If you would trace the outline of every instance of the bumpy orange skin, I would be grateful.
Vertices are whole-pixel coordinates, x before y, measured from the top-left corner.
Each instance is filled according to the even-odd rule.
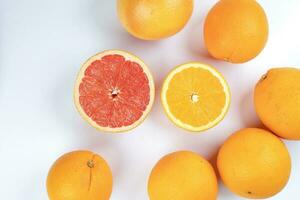
[[[66,154],[59,158],[54,164],[50,170],[47,179],[47,187],[48,195],[50,200],[109,200],[112,190],[112,174],[110,169],[108,165],[105,160],[98,155],[88,151],[75,151]]]
[[[221,177],[225,185],[233,192],[243,197],[254,199],[259,199],[271,197],[281,191],[288,181],[291,169],[291,161],[289,153],[283,142],[277,137],[271,133],[262,129],[248,128],[239,131],[230,136],[220,149],[217,160],[217,166]]]
[[[212,56],[218,59],[234,63],[241,63],[249,61],[255,57],[263,50],[268,38],[268,23],[266,15],[262,7],[254,0],[220,0],[210,11],[206,18],[204,28],[204,38],[207,49]]]
[[[254,97],[254,101],[257,114],[265,125],[276,134],[281,137],[286,139],[295,140],[300,140],[300,70],[295,68],[276,68],[268,71],[257,84],[255,88]]]
[[[162,158],[156,165],[153,169],[149,178],[148,185],[148,192],[150,200],[216,200],[217,196],[218,189],[217,180],[215,173],[210,163],[196,153],[185,151],[180,151],[178,152],[172,153]]]
[[[180,31],[187,23],[190,18],[192,14],[193,8],[193,0],[128,0],[117,0],[117,7],[119,18],[122,24],[127,31],[134,36],[141,39],[148,40],[156,40],[168,37],[173,35]]]

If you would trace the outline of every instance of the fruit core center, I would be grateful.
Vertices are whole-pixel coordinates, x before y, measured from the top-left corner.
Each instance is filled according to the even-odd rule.
[[[191,95],[191,100],[194,104],[195,103],[199,101],[199,95],[194,93]]]
[[[114,100],[117,98],[120,93],[120,90],[116,88],[113,88],[110,92],[110,97]]]
[[[94,167],[94,163],[93,160],[89,160],[87,163],[87,165],[89,168],[93,168]]]

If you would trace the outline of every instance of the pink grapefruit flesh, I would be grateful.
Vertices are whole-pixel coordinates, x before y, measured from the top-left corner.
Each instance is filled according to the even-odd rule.
[[[149,112],[152,106],[154,98],[154,82],[152,76],[147,67],[140,59],[126,52],[117,50],[110,50],[98,54],[89,59],[83,66],[80,71],[76,82],[74,95],[76,107],[83,118],[87,120],[91,125],[100,130],[112,132],[120,132],[127,131],[135,127],[141,123]]]

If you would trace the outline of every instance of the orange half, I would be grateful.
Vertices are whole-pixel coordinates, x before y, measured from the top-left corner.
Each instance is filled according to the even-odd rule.
[[[222,75],[214,68],[208,65],[196,62],[184,64],[177,67],[169,73],[164,82],[161,94],[161,100],[165,111],[170,120],[176,125],[189,131],[204,131],[218,124],[225,116],[229,108],[230,102],[230,90],[228,85]]]

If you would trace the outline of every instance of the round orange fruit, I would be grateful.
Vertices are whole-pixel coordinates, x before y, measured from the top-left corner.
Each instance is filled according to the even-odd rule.
[[[255,88],[254,96],[254,100],[256,111],[258,115],[264,124],[266,126],[276,134],[281,137],[286,139],[295,140],[300,140],[300,70],[295,68],[275,68],[268,71],[261,79],[257,84]]]
[[[234,193],[243,197],[254,199],[259,199],[271,197],[281,191],[288,182],[291,170],[291,161],[289,153],[283,142],[276,136],[266,130],[254,128],[246,128],[235,133],[227,139],[220,149],[217,159],[217,166],[221,177],[225,185]]]
[[[47,179],[47,187],[48,195],[50,200],[109,200],[112,190],[112,183],[113,185],[112,175],[111,171],[108,165],[104,159],[98,155],[88,151],[76,151],[65,154],[61,157],[54,163],[49,172]]]
[[[216,200],[217,196],[218,189],[217,180],[214,170],[210,163],[203,158],[197,154],[192,152],[186,151],[179,151],[167,155],[160,160],[153,169],[149,178],[148,183],[148,192],[150,200]]]
[[[117,0],[117,7],[119,18],[122,24],[129,33],[138,38],[146,40],[156,40],[168,37],[173,35],[180,31],[187,23],[190,18],[192,14],[193,8],[193,0],[141,0]]]
[[[143,122],[150,111],[154,101],[155,90],[153,78],[148,68],[144,62],[130,53],[118,50],[107,50],[96,55],[87,60],[81,68],[76,81],[74,89],[74,99],[76,107],[82,117],[90,124],[98,130],[110,132],[123,132],[131,130]]]
[[[218,59],[234,63],[242,63],[250,60],[257,56],[263,49],[267,41],[268,35],[268,23],[266,15],[263,9],[256,0],[221,0],[211,9],[206,18],[204,28],[204,38],[207,49],[212,56]]]

